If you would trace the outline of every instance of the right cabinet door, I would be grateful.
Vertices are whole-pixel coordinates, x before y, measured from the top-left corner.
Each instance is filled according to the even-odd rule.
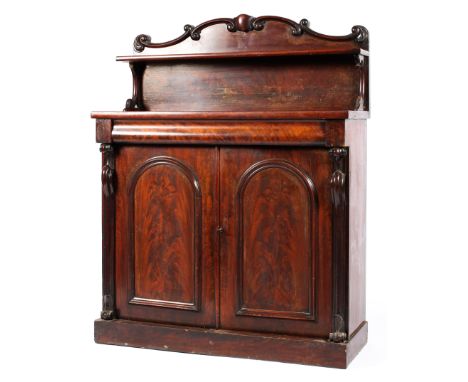
[[[220,292],[221,328],[243,330],[319,336],[327,337],[332,330],[332,258],[330,177],[332,167],[328,150],[316,148],[260,148],[235,147],[220,149],[220,197],[221,201],[220,220],[222,227],[220,242],[221,267]]]

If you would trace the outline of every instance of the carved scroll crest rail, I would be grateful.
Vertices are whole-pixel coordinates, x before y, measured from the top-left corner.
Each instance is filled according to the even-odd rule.
[[[289,19],[277,16],[265,16],[255,17],[244,14],[242,14],[234,18],[219,18],[207,21],[195,26],[188,24],[184,26],[184,33],[178,37],[172,40],[160,43],[152,43],[150,35],[142,34],[138,35],[134,41],[134,51],[141,52],[146,48],[162,48],[178,44],[190,37],[193,41],[201,39],[201,33],[204,29],[217,24],[225,24],[229,32],[244,32],[259,31],[263,30],[266,23],[270,21],[278,22],[290,25],[292,36],[299,36],[306,34],[321,39],[333,41],[340,41],[353,40],[360,45],[363,49],[367,49],[368,45],[368,32],[366,28],[360,25],[353,26],[350,34],[343,36],[330,36],[316,32],[309,27],[309,20],[303,19],[298,23]]]

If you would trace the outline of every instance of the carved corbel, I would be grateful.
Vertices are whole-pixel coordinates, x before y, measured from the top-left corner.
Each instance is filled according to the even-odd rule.
[[[102,171],[101,175],[102,185],[102,267],[103,281],[102,290],[103,292],[101,318],[105,320],[111,320],[116,317],[115,310],[115,155],[113,146],[109,144],[102,144],[100,148],[102,155]]]
[[[142,88],[142,80],[144,69],[144,65],[140,63],[130,63],[131,72],[132,72],[133,85],[132,98],[127,99],[124,111],[141,111],[145,108],[143,107]]]
[[[330,341],[337,342],[344,342],[347,338],[348,304],[348,194],[347,181],[348,167],[348,152],[347,148],[336,147],[330,150],[331,159],[332,159],[333,170],[330,181],[332,208],[332,236],[333,280],[333,314],[332,321],[333,331],[329,335]]]
[[[114,158],[114,154],[113,147],[108,144],[102,144],[100,149],[101,153],[102,151],[103,161],[101,176],[103,197],[107,198],[111,197],[114,193],[114,175],[115,169]]]

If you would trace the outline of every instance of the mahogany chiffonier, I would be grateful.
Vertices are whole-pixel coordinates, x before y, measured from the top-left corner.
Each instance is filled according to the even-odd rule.
[[[122,112],[95,112],[97,142],[101,143],[102,163],[103,262],[103,306],[100,319],[95,321],[95,342],[183,352],[270,360],[345,368],[367,342],[365,312],[366,120],[368,116],[368,31],[356,25],[347,36],[329,36],[312,31],[307,20],[297,22],[281,17],[240,15],[235,18],[222,18],[184,27],[184,33],[171,41],[155,44],[148,35],[138,35],[134,43],[135,55],[116,58],[129,63],[133,77],[133,95]]]

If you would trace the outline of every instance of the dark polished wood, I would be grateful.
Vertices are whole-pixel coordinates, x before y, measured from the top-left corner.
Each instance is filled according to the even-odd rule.
[[[187,119],[192,121],[203,120],[266,120],[329,120],[362,119],[369,118],[369,111],[339,110],[303,110],[289,111],[285,111],[259,111],[219,112],[207,111],[209,112],[191,111],[155,111],[151,112],[147,111],[133,112],[92,112],[90,117],[98,119],[131,120],[182,120]]]
[[[358,53],[362,50],[368,49],[368,32],[365,27],[358,25],[353,27],[350,34],[343,36],[330,36],[311,30],[308,19],[302,19],[299,23],[286,18],[275,16],[266,16],[254,17],[246,14],[242,14],[234,18],[220,18],[207,21],[195,26],[188,24],[184,26],[184,33],[172,40],[160,43],[153,43],[149,35],[141,34],[136,37],[134,43],[135,52],[141,52],[146,48],[157,48],[158,55],[173,54],[216,53],[224,55],[233,51],[252,52],[281,51],[286,55],[292,50],[302,50],[309,53],[342,53],[347,52]]]
[[[101,318],[105,320],[110,320],[116,318],[115,301],[115,188],[116,184],[115,177],[115,149],[112,145],[106,144],[102,144],[100,150],[102,154],[102,169],[101,173],[102,191],[102,305]]]
[[[215,148],[205,147],[179,147],[129,146],[121,146],[115,162],[120,174],[117,178],[116,208],[117,216],[116,261],[118,282],[116,303],[120,318],[136,319],[159,322],[167,322],[208,327],[215,325],[214,280],[214,246],[217,209],[215,202],[217,165]]]
[[[253,359],[285,362],[345,369],[367,342],[368,329],[367,322],[363,322],[359,328],[351,336],[348,342],[339,343],[308,337],[281,335],[227,330],[205,329],[201,328],[158,324],[124,320],[104,321],[99,319],[95,323],[95,342],[103,344],[108,344],[141,348],[220,356],[239,357]]]
[[[221,324],[222,328],[310,335],[327,338],[331,330],[331,224],[327,219],[330,214],[330,199],[328,183],[331,173],[331,169],[327,151],[322,149],[274,149],[240,148],[221,148],[220,166],[221,180],[220,194],[223,237],[221,244]]]
[[[331,144],[337,137],[325,121],[306,121],[302,122],[292,121],[288,122],[268,121],[213,121],[201,120],[197,121],[177,120],[172,121],[124,120],[115,120],[112,135],[113,141],[121,143],[172,144],[221,144],[226,145],[237,144],[256,144],[263,145],[267,144],[292,145],[322,145]]]
[[[143,79],[145,83],[142,92],[143,109],[151,111],[245,111],[284,111],[313,109],[318,110],[352,110],[357,105],[362,108],[358,100],[359,94],[360,69],[355,64],[353,56],[338,57],[334,55],[311,58],[256,58],[215,62],[203,62],[147,63]],[[191,89],[191,95],[187,97],[187,89]],[[338,93],[333,89],[339,89]]]
[[[97,142],[102,143],[103,303],[101,318],[95,322],[95,342],[204,354],[233,356],[345,368],[367,341],[367,324],[365,314],[365,276],[366,120],[369,116],[368,31],[358,25],[346,36],[327,36],[311,30],[307,19],[299,22],[276,16],[241,16],[209,20],[196,26],[185,25],[184,33],[172,40],[155,44],[148,35],[137,35],[134,46],[137,51],[149,50],[152,54],[118,57],[130,65],[134,87],[123,112],[94,112]]]

